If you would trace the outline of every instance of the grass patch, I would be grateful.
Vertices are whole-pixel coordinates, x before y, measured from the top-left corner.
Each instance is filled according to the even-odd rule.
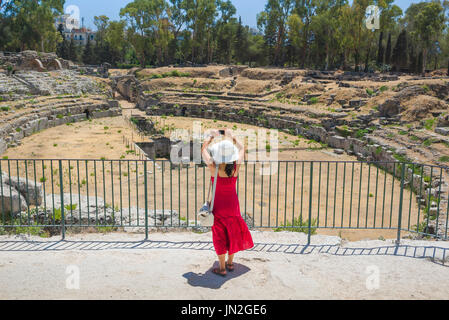
[[[284,227],[277,228],[273,231],[277,232],[284,231],[295,232],[299,232],[308,233],[308,220],[304,220],[301,217],[294,219],[293,225],[291,222],[287,222],[286,226]],[[316,219],[312,219],[311,224],[311,228],[310,230],[312,235],[317,233],[316,232]]]
[[[360,129],[356,131],[355,136],[356,138],[360,139],[364,137],[365,135],[369,133],[370,132],[366,129]]]
[[[174,70],[172,71],[160,74],[156,73],[151,75],[150,78],[151,79],[158,79],[170,77],[190,77],[190,73],[184,73],[177,70]]]
[[[382,147],[380,146],[378,148],[377,146],[375,153],[377,154],[375,155],[380,155],[382,151]]]
[[[424,140],[422,144],[427,147],[431,146],[435,141],[434,140],[429,138],[430,139],[426,139],[425,142]]]
[[[394,152],[393,157],[400,162],[408,162],[408,160],[406,156],[395,153]]]
[[[311,104],[315,104],[318,103],[318,98],[317,97],[313,97],[309,99],[309,101]]]
[[[432,119],[428,119],[424,121],[424,125],[425,129],[430,130],[432,130],[435,124],[436,119],[434,118]]]

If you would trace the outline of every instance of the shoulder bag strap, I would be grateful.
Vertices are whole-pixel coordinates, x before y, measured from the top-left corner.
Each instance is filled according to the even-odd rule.
[[[214,182],[212,193],[212,196],[210,208],[210,212],[213,212],[214,202],[215,195],[217,182],[218,178],[218,166],[216,166],[216,168]]]

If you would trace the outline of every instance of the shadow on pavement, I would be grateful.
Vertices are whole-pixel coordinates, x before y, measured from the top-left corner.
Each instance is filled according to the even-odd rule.
[[[190,272],[183,274],[183,277],[187,279],[188,284],[195,287],[200,287],[214,289],[218,289],[225,283],[230,280],[238,277],[250,271],[251,269],[244,265],[238,263],[234,263],[235,269],[232,273],[228,271],[226,276],[224,277],[214,274],[212,271],[213,268],[218,268],[219,264],[216,261],[211,269],[207,270],[205,274]]]

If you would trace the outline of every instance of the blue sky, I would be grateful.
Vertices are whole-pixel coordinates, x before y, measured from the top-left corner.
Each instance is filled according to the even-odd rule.
[[[85,18],[85,26],[92,28],[94,28],[93,21],[94,16],[105,15],[109,17],[113,20],[119,20],[119,12],[121,8],[125,7],[127,3],[131,2],[131,0],[66,0],[65,8],[70,5],[77,5],[80,9],[80,15]],[[253,27],[257,27],[256,15],[263,10],[266,2],[266,0],[232,0],[237,10],[237,16],[241,16],[244,24]],[[404,10],[412,3],[421,2],[417,0],[397,0],[393,2]]]

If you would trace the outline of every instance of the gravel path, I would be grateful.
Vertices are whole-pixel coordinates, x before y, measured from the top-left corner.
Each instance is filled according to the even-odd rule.
[[[225,278],[213,275],[210,270],[216,259],[211,242],[211,233],[199,234],[183,232],[150,234],[150,241],[143,243],[141,235],[125,234],[86,234],[67,237],[66,241],[60,242],[58,238],[45,239],[37,238],[0,237],[0,299],[240,299],[449,299],[449,242],[403,240],[400,247],[396,248],[393,241],[372,241],[344,242],[339,237],[313,236],[311,246],[305,247],[306,235],[284,232],[254,231],[253,236],[256,245],[253,250],[238,254],[236,258],[236,270]]]

